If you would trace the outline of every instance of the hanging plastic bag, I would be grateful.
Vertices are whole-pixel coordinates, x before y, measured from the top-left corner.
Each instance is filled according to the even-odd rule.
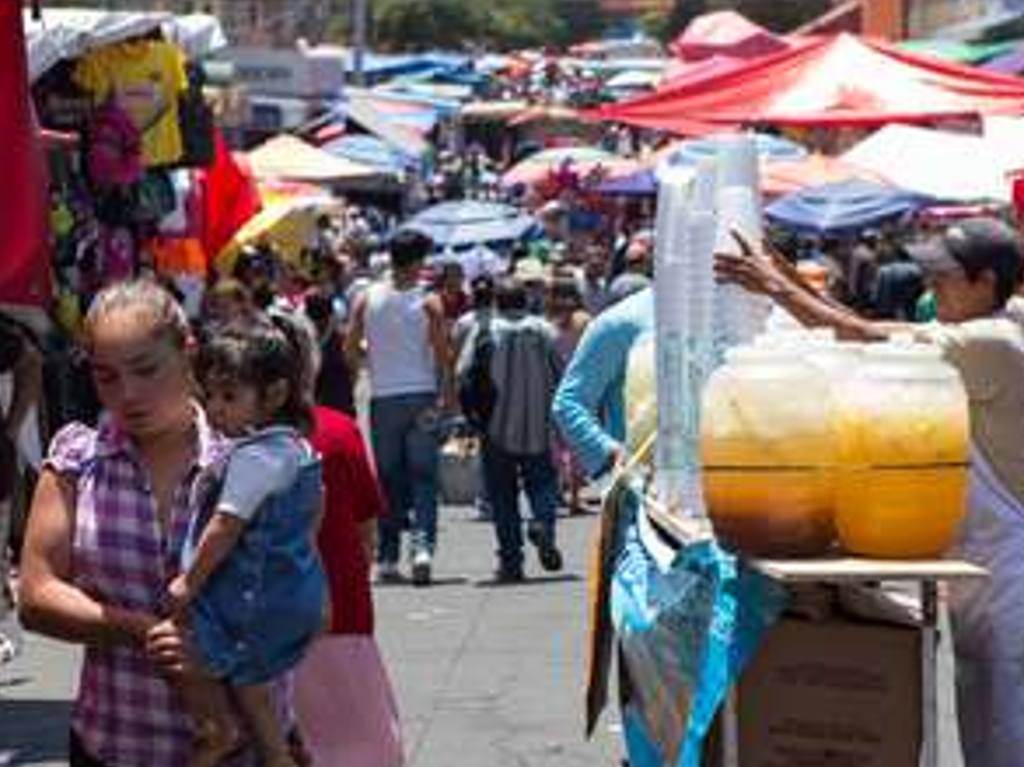
[[[625,532],[616,566],[611,595],[612,619],[619,637],[622,659],[627,680],[623,710],[623,723],[631,767],[700,767],[704,741],[725,698],[753,656],[766,631],[780,616],[786,599],[782,587],[746,567],[711,540],[680,548],[660,563],[644,541],[637,521],[643,513],[634,497],[631,501],[633,520]]]

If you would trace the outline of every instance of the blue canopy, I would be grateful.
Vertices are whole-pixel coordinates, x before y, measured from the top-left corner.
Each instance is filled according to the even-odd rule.
[[[476,244],[498,243],[518,240],[528,233],[535,223],[534,219],[514,206],[497,203],[464,200],[440,203],[419,213],[402,225],[403,229],[418,231],[432,238],[437,247],[454,247]]]
[[[934,203],[932,198],[895,188],[858,180],[852,180],[807,189],[782,197],[767,207],[765,211],[766,216],[775,223],[798,231],[822,234],[851,234],[889,219],[896,218]]]
[[[655,173],[652,169],[642,169],[629,175],[607,181],[598,186],[597,190],[600,194],[609,195],[634,196],[654,196],[657,192],[657,179]]]
[[[662,163],[676,167],[697,165],[702,159],[709,158],[713,159],[717,157],[720,145],[714,135],[709,137],[684,141],[679,143]],[[787,139],[767,134],[755,133],[754,138],[760,160],[785,161],[796,161],[804,159],[807,155],[807,150],[799,144]]]
[[[385,172],[397,175],[410,168],[418,166],[416,158],[407,155],[378,137],[366,134],[355,134],[343,136],[324,145],[322,149],[334,155],[363,164],[373,166]]]

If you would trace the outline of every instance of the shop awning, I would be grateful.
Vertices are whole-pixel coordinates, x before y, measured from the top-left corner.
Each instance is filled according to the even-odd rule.
[[[812,127],[877,126],[895,122],[928,122],[944,118],[1024,113],[1024,80],[988,72],[902,51],[882,42],[842,34],[834,37],[803,41],[790,50],[755,60],[739,69],[669,85],[649,95],[599,109],[592,113],[600,118],[682,134],[699,135],[728,127],[758,123]]]
[[[178,16],[162,12],[115,11],[65,8],[45,8],[37,20],[27,8],[23,13],[30,79],[34,81],[62,59],[74,59],[93,49],[159,31],[168,39],[176,42],[191,56],[196,57],[204,55],[226,44],[226,38],[220,23],[215,17],[205,14]]]
[[[836,235],[851,234],[918,210],[933,202],[930,198],[895,188],[862,181],[849,181],[807,189],[783,197],[765,208],[765,215],[775,223],[797,231]]]
[[[894,125],[885,127],[860,143],[843,155],[845,162],[882,174],[902,188],[944,200],[957,202],[983,200],[1009,201],[1011,197],[1010,173],[1024,166],[1024,146],[1014,152],[1001,143],[981,136],[928,129],[912,126]]]
[[[379,175],[380,171],[374,167],[357,163],[335,156],[293,136],[284,134],[272,138],[248,153],[247,158],[256,178],[274,178],[316,182],[327,182],[366,178]]]

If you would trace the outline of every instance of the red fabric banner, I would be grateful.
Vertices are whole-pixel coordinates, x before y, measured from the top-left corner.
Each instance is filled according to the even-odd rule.
[[[17,0],[0,0],[0,137],[0,166],[3,170],[3,181],[0,185],[0,232],[2,236],[0,255],[0,303],[39,307],[47,305],[51,299],[50,276],[50,253],[47,210],[47,174],[30,97],[21,1]]]
[[[216,151],[214,163],[197,175],[201,190],[202,225],[200,237],[209,265],[244,223],[261,210],[262,206],[258,189],[252,173],[235,158],[219,130],[216,133]]]

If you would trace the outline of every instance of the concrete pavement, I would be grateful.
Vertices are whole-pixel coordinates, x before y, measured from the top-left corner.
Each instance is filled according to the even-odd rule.
[[[622,752],[614,710],[607,712],[592,743],[582,738],[587,545],[596,523],[595,515],[561,520],[560,537],[567,558],[564,575],[544,578],[531,551],[526,568],[532,580],[520,586],[497,586],[491,579],[494,546],[491,526],[475,521],[469,509],[446,509],[442,513],[440,550],[436,566],[437,585],[427,590],[404,585],[379,587],[376,594],[379,639],[395,686],[404,724],[408,767],[618,767]],[[65,646],[32,636],[17,661],[0,668],[0,765],[63,765],[69,699],[73,692],[78,654]],[[948,654],[943,665],[942,767],[960,767],[955,741]]]

